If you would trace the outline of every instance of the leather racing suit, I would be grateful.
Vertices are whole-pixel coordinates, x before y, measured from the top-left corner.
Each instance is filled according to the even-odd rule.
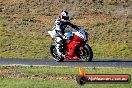
[[[60,16],[57,20],[56,18],[55,24],[53,28],[56,33],[55,32],[55,37],[54,37],[56,45],[56,49],[59,56],[63,56],[62,52],[63,50],[62,51],[63,48],[65,36],[64,35],[64,31],[67,26],[69,26],[75,29],[75,30],[79,30],[80,29],[69,20],[67,22],[61,21],[61,20]]]

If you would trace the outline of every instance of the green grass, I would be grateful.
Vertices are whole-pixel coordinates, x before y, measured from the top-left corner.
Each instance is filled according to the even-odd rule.
[[[128,84],[86,84],[82,86],[78,85],[76,81],[74,80],[54,80],[56,79],[50,80],[46,80],[42,79],[44,77],[42,76],[52,76],[56,77],[71,76],[75,76],[79,74],[78,69],[79,68],[69,67],[38,67],[32,66],[28,67],[16,66],[2,66],[1,65],[0,70],[6,70],[6,72],[1,72],[0,75],[0,88],[54,88],[52,87],[59,88],[98,88],[96,87],[101,88],[122,88],[126,87],[127,88],[131,88],[132,84],[132,82],[131,82]],[[132,75],[132,68],[100,68],[92,67],[90,68],[86,67],[86,73],[89,74],[128,74]],[[32,76],[34,75],[40,77],[41,79],[37,78],[38,79],[30,79],[31,75]],[[14,68],[14,72],[10,72],[12,68],[13,70]],[[14,75],[14,78],[10,78],[8,77],[13,77]]]
[[[95,59],[97,58],[101,58],[104,59],[102,58],[109,59],[113,58],[120,59],[126,59],[124,58],[129,59],[131,59],[132,57],[132,44],[118,44],[114,43],[116,44],[101,44],[103,45],[99,44],[90,44],[92,48],[94,53],[94,57]]]
[[[124,18],[125,19],[119,19],[107,18],[107,20],[103,21],[99,21],[97,20],[88,22],[83,25],[89,28],[92,28],[92,30],[89,30],[90,34],[92,37],[90,41],[94,43],[105,44],[111,44],[115,43],[122,44],[131,44],[132,42],[131,37],[132,37],[131,35],[132,31],[132,27],[131,23],[128,19]]]
[[[1,66],[0,69],[8,70],[6,71],[8,72],[2,72],[0,73],[1,77],[4,76],[5,78],[12,75],[13,76],[14,74],[14,77],[19,77],[17,78],[21,77],[20,78],[24,76],[27,77],[25,76],[29,76],[29,77],[33,75],[43,76],[47,75],[51,76],[49,75],[56,76],[75,76],[79,74],[78,69],[79,68],[69,67],[49,67],[39,66],[41,67],[33,66],[25,66],[27,67],[19,66]],[[106,68],[90,67],[86,67],[85,70],[86,68],[86,73],[89,74],[128,74],[132,75],[132,68]],[[10,73],[10,70],[13,70],[13,72],[11,71]],[[7,71],[9,70],[9,72]]]
[[[18,24],[16,20],[16,23],[12,23],[15,21],[9,21],[8,19],[4,18],[0,18],[0,58],[24,58],[22,59],[27,58],[39,58],[37,59],[45,58],[49,58],[50,56],[49,51],[49,47],[51,42],[51,38],[50,40],[46,35],[47,35],[47,31],[44,31],[47,29],[39,30],[33,28],[37,26],[35,24],[34,22],[34,27],[33,26],[31,30],[30,27],[30,25],[26,26],[28,25],[25,26],[25,24],[21,24],[21,20]],[[17,26],[20,22],[20,28],[14,27],[16,24]],[[26,22],[31,24],[32,22],[28,21],[30,22]],[[7,26],[2,26],[4,25],[9,25]],[[12,26],[13,24],[14,26]],[[25,20],[24,21],[25,23]],[[13,27],[15,28],[12,28]]]
[[[98,88],[96,87],[101,88],[131,88],[132,84],[132,83],[128,84],[86,84],[82,86],[79,85],[75,82],[77,81],[65,80],[35,80],[19,79],[0,79],[0,87],[3,88]]]

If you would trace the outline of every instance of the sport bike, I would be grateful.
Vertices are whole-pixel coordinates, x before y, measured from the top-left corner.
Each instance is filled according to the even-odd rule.
[[[93,56],[93,52],[90,46],[87,44],[88,40],[88,33],[83,29],[78,30],[78,31],[74,29],[71,30],[73,31],[67,30],[65,30],[64,33],[65,38],[63,44],[60,46],[62,46],[60,50],[63,54],[65,56],[61,56],[57,54],[55,39],[54,40],[55,31],[48,31],[49,34],[53,40],[53,41],[50,47],[50,52],[54,60],[58,62],[65,60],[79,60],[88,61],[92,61]]]

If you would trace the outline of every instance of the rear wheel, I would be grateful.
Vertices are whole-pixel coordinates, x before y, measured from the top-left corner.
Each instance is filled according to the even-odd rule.
[[[78,47],[78,50],[75,50],[80,52],[77,52],[77,55],[82,59],[80,60],[86,61],[90,61],[88,62],[92,61],[93,56],[93,52],[91,48],[88,44],[84,45],[83,50],[80,50]]]
[[[56,51],[55,45],[51,45],[50,48],[50,52],[52,56],[55,61],[60,62],[64,60],[64,57],[60,56],[57,54],[57,49]]]

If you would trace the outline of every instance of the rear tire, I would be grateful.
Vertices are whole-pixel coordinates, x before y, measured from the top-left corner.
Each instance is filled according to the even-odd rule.
[[[57,54],[57,49],[56,51],[55,45],[51,45],[50,48],[50,52],[54,60],[58,62],[62,62],[64,59],[64,57],[60,56]]]

